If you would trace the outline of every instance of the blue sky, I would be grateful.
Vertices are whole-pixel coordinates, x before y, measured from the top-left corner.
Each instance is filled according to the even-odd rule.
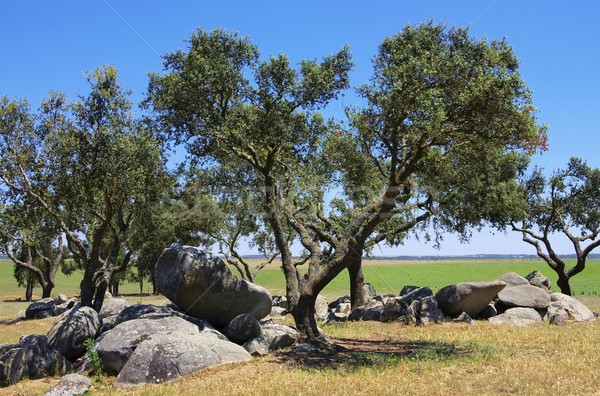
[[[600,166],[600,35],[597,31],[600,1],[561,2],[488,0],[484,1],[306,1],[298,2],[266,1],[129,1],[105,0],[9,1],[2,1],[0,16],[0,94],[15,98],[27,97],[35,108],[51,89],[63,91],[70,97],[87,92],[83,73],[103,64],[116,65],[123,83],[134,91],[134,103],[142,98],[146,88],[148,71],[161,71],[161,54],[185,47],[184,40],[199,26],[209,30],[220,27],[250,36],[265,57],[283,52],[295,63],[305,58],[317,58],[336,51],[346,43],[350,46],[356,66],[352,74],[352,85],[357,86],[369,78],[371,70],[370,61],[383,37],[397,33],[406,23],[416,24],[430,20],[454,25],[471,26],[472,35],[491,39],[505,37],[521,61],[521,72],[534,94],[534,102],[538,108],[540,121],[549,125],[550,147],[547,152],[534,158],[533,162],[549,169],[564,166],[571,156],[579,156],[595,167]],[[383,254],[428,254],[533,253],[530,246],[524,244],[516,234],[496,235],[486,232],[475,236],[469,245],[462,245],[450,235],[439,251],[421,243],[409,242],[399,250],[383,249]],[[352,103],[352,93],[332,107],[327,113],[342,115],[343,106]],[[570,252],[569,246],[561,242],[559,251]]]

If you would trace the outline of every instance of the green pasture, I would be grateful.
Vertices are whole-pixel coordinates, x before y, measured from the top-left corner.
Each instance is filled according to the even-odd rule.
[[[524,276],[537,269],[550,278],[554,285],[558,276],[543,261],[535,259],[499,259],[497,260],[451,260],[427,261],[364,260],[363,272],[365,281],[371,283],[379,294],[398,294],[404,285],[426,286],[430,287],[435,291],[448,284],[470,281],[493,281],[508,272],[515,272]],[[575,295],[600,295],[600,260],[589,260],[585,270],[570,280]],[[281,271],[275,267],[263,269],[256,278],[256,282],[264,286],[276,294],[284,294],[285,289]],[[326,287],[323,294],[328,298],[335,298],[348,293],[349,281],[347,272],[343,272]],[[558,291],[555,285],[552,289]]]
[[[448,284],[469,281],[487,281],[494,280],[508,272],[515,272],[523,276],[537,269],[548,276],[554,284],[557,276],[543,261],[535,259],[501,259],[497,260],[462,260],[416,261],[365,260],[363,270],[365,281],[371,283],[380,294],[398,294],[404,285],[428,286],[436,290]],[[589,260],[586,270],[571,279],[574,295],[600,295],[600,260]],[[5,300],[16,300],[24,297],[24,289],[18,287],[13,275],[13,263],[7,260],[0,260],[0,295]],[[270,267],[263,269],[256,278],[256,282],[266,287],[274,294],[284,294],[285,290],[283,275],[277,264],[273,263]],[[79,284],[82,274],[78,271],[68,277],[59,271],[57,275],[56,284],[53,294],[63,293],[71,296],[79,293]],[[342,272],[324,291],[326,298],[335,298],[348,293],[349,280],[346,272]],[[119,287],[121,293],[127,295],[139,295],[139,285],[135,283],[125,283]],[[144,284],[144,293],[151,292],[151,284]],[[42,290],[37,287],[33,298],[39,298]]]

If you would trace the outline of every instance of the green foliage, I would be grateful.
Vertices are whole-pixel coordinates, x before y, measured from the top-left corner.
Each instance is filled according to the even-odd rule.
[[[34,288],[40,284],[36,279],[35,274],[21,266],[15,265],[14,268],[13,275],[19,287],[25,287],[29,284],[32,284]]]
[[[102,361],[95,347],[94,343],[94,339],[89,338],[84,341],[84,345],[86,353],[86,356],[89,360],[91,368],[93,375],[100,377],[104,376]]]
[[[503,41],[489,41],[470,38],[468,30],[429,23],[413,27],[408,25],[399,33],[383,41],[373,62],[374,76],[357,91],[368,103],[367,107],[353,112],[352,124],[356,131],[356,152],[362,152],[389,185],[398,187],[394,197],[396,206],[427,210],[427,200],[434,205],[429,208],[438,214],[437,224],[468,237],[469,226],[480,226],[482,218],[496,223],[523,208],[515,179],[525,169],[528,155],[545,145],[545,127],[536,126],[535,110],[531,102],[531,94],[518,72],[518,62],[509,45]],[[401,242],[396,233],[384,229],[389,235],[388,242],[395,244]],[[413,213],[403,211],[400,224],[415,218]],[[353,168],[342,167],[347,178],[352,178]]]
[[[115,67],[104,66],[86,75],[91,92],[75,101],[69,101],[61,94],[52,92],[49,98],[43,101],[38,114],[31,114],[26,102],[11,102],[4,98],[0,107],[2,124],[0,145],[2,154],[0,173],[3,184],[3,207],[15,214],[6,220],[19,234],[30,233],[31,224],[41,224],[54,232],[53,237],[58,241],[57,252],[62,253],[63,233],[72,257],[84,270],[85,274],[81,289],[83,305],[91,305],[96,287],[108,284],[113,273],[121,271],[132,262],[132,255],[138,247],[131,244],[130,232],[136,223],[143,222],[148,210],[157,200],[165,185],[164,159],[157,140],[132,114],[128,91],[120,85]]]
[[[414,27],[406,26],[398,35],[384,39],[373,62],[373,77],[357,90],[367,103],[364,108],[348,109],[350,128],[344,131],[339,122],[325,120],[317,111],[349,87],[350,55],[348,47],[319,61],[305,60],[295,69],[284,54],[260,61],[258,49],[248,39],[219,29],[209,33],[200,29],[191,36],[187,50],[165,55],[164,75],[151,74],[146,106],[154,111],[154,121],[166,139],[185,144],[195,164],[220,176],[212,185],[231,180],[238,191],[215,195],[221,204],[224,222],[232,224],[217,233],[242,236],[261,232],[267,223],[283,263],[288,298],[296,319],[304,316],[294,308],[304,297],[308,302],[346,267],[354,271],[352,295],[361,288],[356,287],[363,252],[382,242],[396,245],[426,221],[436,219],[437,230],[450,229],[468,238],[470,228],[482,226],[484,220],[497,223],[524,209],[515,178],[524,169],[529,155],[545,145],[545,128],[537,125],[531,94],[518,73],[518,60],[505,42],[471,39],[468,30],[429,23]],[[308,270],[300,272],[289,247],[300,240]],[[330,203],[325,201],[326,192],[343,190],[344,196]],[[255,208],[254,215],[245,213]],[[316,324],[309,324],[316,333]]]

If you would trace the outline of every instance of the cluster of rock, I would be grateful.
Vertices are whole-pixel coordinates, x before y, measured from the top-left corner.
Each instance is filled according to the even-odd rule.
[[[299,334],[294,328],[282,325],[265,317],[285,315],[288,309],[285,297],[273,296],[264,288],[235,277],[221,260],[196,248],[183,246],[166,249],[156,265],[157,286],[170,301],[161,306],[149,305],[129,305],[126,300],[106,298],[100,313],[60,294],[56,299],[45,299],[31,304],[21,317],[33,319],[57,316],[48,334],[23,336],[18,344],[0,345],[0,386],[11,385],[23,379],[63,374],[76,369],[82,372],[94,367],[92,359],[85,357],[90,348],[87,340],[93,340],[92,351],[100,360],[104,370],[117,374],[116,385],[128,386],[146,383],[161,383],[211,366],[247,360],[293,344],[298,340]],[[563,294],[549,292],[549,279],[536,271],[524,278],[512,272],[495,281],[459,283],[443,287],[435,295],[429,287],[405,286],[398,295],[378,295],[371,285],[364,284],[365,305],[352,309],[349,297],[341,297],[330,303],[322,296],[318,296],[315,307],[316,317],[325,323],[364,320],[423,325],[451,320],[472,323],[474,319],[486,319],[494,323],[507,323],[520,326],[545,320],[559,325],[569,318],[578,321],[595,320],[595,315],[580,302]],[[49,394],[60,394],[62,387],[89,388],[79,377],[70,377]]]
[[[26,377],[31,378],[62,374],[75,369],[82,371],[91,368],[91,360],[86,357],[86,340],[94,340],[93,348],[100,359],[104,370],[117,374],[116,385],[125,386],[168,381],[204,368],[227,363],[246,361],[257,355],[264,355],[271,351],[291,345],[298,339],[299,333],[295,329],[264,318],[270,313],[272,304],[271,295],[266,289],[235,277],[221,260],[196,248],[183,246],[167,248],[157,263],[156,276],[158,287],[170,301],[161,306],[149,305],[129,305],[126,300],[107,298],[99,312],[74,302],[70,308],[58,315],[47,335],[24,336],[19,345],[0,345],[0,385],[11,385]],[[56,306],[63,305],[47,301],[44,309],[37,303],[31,309],[33,319],[56,315]]]
[[[32,379],[42,378],[51,375],[61,375],[69,371],[72,367],[71,363],[50,344],[48,338],[44,335],[25,335],[20,338],[19,344],[8,344],[0,345],[0,386],[7,386],[18,382],[25,378]]]
[[[433,291],[428,287],[405,286],[398,294],[377,295],[371,284],[364,284],[365,305],[352,309],[349,296],[343,296],[328,304],[322,295],[317,298],[316,309],[316,317],[325,323],[364,320],[365,321],[400,322],[406,324],[423,325],[448,321],[474,323],[474,319],[488,320],[493,323],[506,323],[518,326],[524,326],[532,323],[545,321],[555,324],[561,324],[569,318],[576,321],[584,321],[595,320],[595,314],[577,300],[561,293],[550,291],[550,280],[537,270],[525,277],[512,273],[505,274],[497,280],[488,282],[467,282],[449,285],[442,288],[434,295]],[[286,297],[274,296],[271,315],[285,315],[287,306]]]
[[[69,298],[64,294],[59,294],[54,298],[44,298],[30,304],[25,311],[19,312],[15,318],[5,322],[8,324],[14,324],[24,320],[43,319],[45,318],[58,316],[63,313],[71,309],[76,305],[78,300],[75,298]]]
[[[486,319],[493,323],[504,323],[519,326],[526,326],[530,324],[545,321],[555,324],[562,324],[569,318],[578,321],[588,321],[595,320],[595,314],[575,298],[556,292],[550,292],[550,280],[538,271],[534,271],[525,278],[515,273],[507,273],[494,282],[473,282],[450,285],[440,289],[436,295],[439,305],[446,314],[453,317],[462,314],[474,319]]]
[[[550,292],[550,280],[537,271],[535,271],[524,278],[515,273],[506,274],[499,279],[505,282],[506,286],[497,296],[487,309],[491,314],[488,321],[495,323],[507,323],[519,326],[525,326],[529,324],[544,321],[560,325],[570,318],[576,321],[588,321],[595,320],[595,314],[583,304],[574,298],[558,292]]]

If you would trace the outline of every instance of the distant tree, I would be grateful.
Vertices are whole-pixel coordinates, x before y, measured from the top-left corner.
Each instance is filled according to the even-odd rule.
[[[4,96],[0,101],[0,126],[1,136],[0,147],[6,152],[2,157],[2,164],[0,171],[0,186],[4,185],[5,189],[0,189],[0,243],[2,250],[15,264],[15,277],[19,286],[26,288],[25,299],[30,302],[36,283],[42,287],[42,298],[50,297],[55,284],[55,275],[63,260],[64,254],[63,233],[55,220],[36,205],[35,198],[22,196],[20,192],[9,187],[17,167],[25,179],[25,183],[31,183],[34,173],[42,170],[36,160],[36,154],[39,149],[36,145],[37,139],[27,141],[24,135],[33,132],[34,120],[29,113],[29,105],[24,101],[10,101]],[[4,133],[9,131],[21,131],[20,137]],[[41,187],[40,194],[48,194],[41,190],[46,187]]]
[[[91,306],[99,310],[113,274],[123,270],[134,261],[136,247],[131,244],[130,231],[136,222],[143,221],[144,209],[157,199],[160,182],[164,173],[164,161],[157,140],[133,117],[127,91],[118,81],[116,68],[102,67],[87,75],[91,90],[87,96],[80,96],[78,101],[69,102],[63,95],[54,93],[42,103],[39,113],[33,116],[25,102],[11,102],[4,97],[1,104],[2,124],[0,131],[0,178],[5,194],[4,207],[29,205],[35,208],[35,212],[51,220],[63,234],[73,258],[84,270],[81,286],[81,301],[83,306]]]
[[[590,167],[579,158],[572,158],[565,169],[559,169],[549,178],[544,177],[542,169],[536,168],[533,172],[522,184],[529,207],[525,216],[519,221],[512,221],[512,230],[521,233],[525,242],[535,247],[537,253],[558,275],[557,284],[563,294],[572,295],[570,279],[584,270],[589,254],[600,245],[600,169]],[[569,267],[565,259],[560,257],[553,248],[551,239],[562,234],[571,242],[576,256],[575,266]]]
[[[435,216],[439,225],[467,234],[468,227],[480,225],[482,219],[505,216],[516,188],[515,178],[532,152],[545,143],[545,129],[537,127],[530,94],[518,72],[518,60],[504,41],[487,42],[470,38],[466,29],[449,29],[430,24],[407,28],[382,43],[374,60],[374,77],[358,91],[367,100],[367,108],[351,110],[351,127],[346,132],[334,122],[326,122],[318,111],[347,88],[351,63],[348,47],[319,61],[303,61],[296,70],[282,54],[259,63],[258,49],[246,38],[219,30],[210,33],[200,30],[190,38],[188,52],[178,51],[165,56],[165,75],[151,74],[147,104],[151,105],[161,130],[177,143],[186,143],[189,153],[205,167],[244,166],[240,185],[260,200],[264,217],[273,235],[282,263],[290,309],[297,326],[310,340],[320,339],[314,313],[314,301],[326,285],[344,270],[350,271],[353,304],[361,303],[362,253],[378,242],[400,243],[406,234],[419,224]],[[327,208],[325,192],[340,188],[346,195]],[[292,257],[291,244],[298,240],[304,249],[301,261]],[[306,271],[298,266],[306,262]]]
[[[19,287],[25,288],[25,301],[32,301],[34,288],[39,285],[39,283],[34,273],[30,271],[25,269],[21,266],[15,264],[14,266],[13,275],[16,280]]]

